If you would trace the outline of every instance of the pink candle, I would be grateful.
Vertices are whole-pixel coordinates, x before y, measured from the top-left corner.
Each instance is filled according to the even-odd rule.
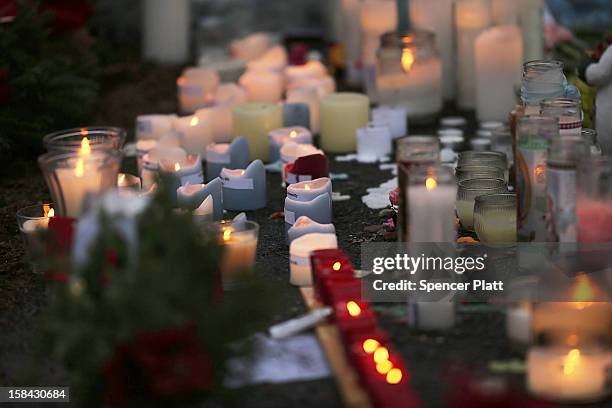
[[[578,237],[579,242],[588,243],[599,243],[612,242],[612,207],[609,202],[596,201],[588,198],[578,196],[576,212]]]

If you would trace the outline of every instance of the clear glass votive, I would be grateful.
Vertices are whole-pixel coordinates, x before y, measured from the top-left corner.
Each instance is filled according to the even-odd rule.
[[[569,98],[557,98],[553,99],[545,100],[541,102],[541,116],[558,118],[559,122],[559,134],[562,136],[574,135],[579,136],[582,128],[582,113],[580,100]]]
[[[253,221],[247,220],[234,221],[226,220],[210,224],[213,232],[216,236],[220,244],[223,248],[223,252],[220,265],[220,271],[224,289],[230,289],[239,286],[241,281],[246,277],[253,274],[255,267],[259,228],[259,224]]]
[[[458,187],[456,208],[459,219],[463,228],[469,231],[474,231],[474,212],[475,198],[482,195],[493,194],[506,193],[507,189],[506,182],[502,179],[468,179],[459,182]]]
[[[76,217],[80,214],[84,199],[90,194],[96,194],[107,190],[116,188],[119,170],[122,157],[120,151],[103,149],[93,151],[87,154],[73,152],[69,153],[54,151],[39,156],[38,161],[55,205],[56,215],[67,217]]]
[[[504,180],[508,181],[508,162],[505,153],[497,151],[475,151],[474,150],[461,152],[459,155],[458,162],[458,166],[471,165],[496,167],[504,172]]]
[[[24,241],[27,258],[31,265],[35,274],[39,272],[38,262],[44,254],[45,250],[45,239],[40,235],[48,230],[49,219],[55,215],[55,211],[52,203],[46,203],[28,206],[20,209],[16,212],[16,217],[20,233]]]
[[[516,211],[516,194],[506,193],[483,195],[475,197],[474,214],[474,229],[480,241],[485,245],[497,247],[512,246],[516,241],[517,222]]]
[[[470,164],[458,166],[455,170],[455,175],[458,182],[469,179],[504,179],[504,171],[503,171],[497,167],[488,165],[468,165]]]
[[[126,139],[126,132],[124,129],[115,127],[85,127],[83,128],[75,128],[58,131],[47,135],[43,137],[43,144],[49,152],[72,152],[79,151],[82,147],[83,139],[86,139],[90,148],[95,149],[102,148],[116,150],[121,150]]]
[[[593,129],[587,128],[582,128],[581,133],[581,137],[586,140],[590,147],[590,151],[592,156],[600,156],[602,153],[601,147],[598,142],[597,135],[597,131]]]

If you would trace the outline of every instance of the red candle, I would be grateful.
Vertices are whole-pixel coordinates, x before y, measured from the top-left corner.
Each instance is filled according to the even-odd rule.
[[[376,329],[370,333],[356,333],[348,336],[346,342],[348,345],[348,355],[349,359],[358,372],[374,372],[375,368],[373,357],[374,352],[380,347],[388,342],[388,335],[380,330]]]
[[[322,302],[327,305],[334,305],[339,302],[345,302],[354,299],[361,299],[361,282],[355,278],[350,280],[341,281],[333,280],[323,280],[321,283],[321,289],[319,295]]]
[[[356,300],[342,301],[335,303],[335,317],[338,327],[343,335],[346,336],[359,332],[365,333],[372,332],[376,326],[376,320],[375,315],[367,303]]]
[[[288,184],[292,184],[301,181],[306,181],[329,176],[329,165],[328,160],[325,155],[319,153],[297,158],[293,163],[289,164],[285,167],[285,178]]]

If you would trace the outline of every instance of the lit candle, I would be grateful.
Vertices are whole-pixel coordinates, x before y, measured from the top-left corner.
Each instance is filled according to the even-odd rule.
[[[149,190],[156,182],[159,171],[159,164],[161,160],[172,163],[184,163],[187,157],[185,150],[179,147],[172,147],[160,146],[158,145],[143,156],[141,174],[142,186],[143,190]]]
[[[275,129],[269,132],[269,136],[270,154],[269,158],[272,163],[280,160],[280,149],[285,143],[292,142],[299,144],[312,144],[313,140],[311,132],[307,129],[303,127],[288,127],[279,129]]]
[[[408,134],[407,116],[407,112],[405,108],[399,107],[379,106],[379,107],[372,109],[372,122],[384,123],[389,127],[393,139],[405,136]]]
[[[252,72],[259,71],[269,71],[283,74],[282,73],[287,65],[288,58],[286,50],[283,46],[277,45],[266,50],[264,54],[257,58],[248,62],[247,65],[247,70]]]
[[[356,130],[367,125],[369,116],[369,99],[365,95],[353,93],[336,93],[326,97],[321,100],[320,124],[321,144],[324,151],[336,153],[351,152],[356,150]]]
[[[51,204],[44,204],[43,206],[39,205],[27,207],[21,210],[16,214],[19,222],[20,231],[28,235],[48,228],[49,218],[54,217],[55,212]],[[35,216],[31,215],[32,210],[35,210],[40,213]]]
[[[284,102],[283,105],[283,126],[288,127],[297,126],[302,127],[309,128],[311,127],[310,116],[310,112],[308,104],[300,102]]]
[[[251,102],[270,102],[275,103],[281,100],[284,88],[284,77],[279,73],[268,71],[247,71],[239,78],[239,84],[246,90],[247,96],[247,100]]]
[[[254,33],[241,39],[233,40],[230,45],[231,52],[234,57],[246,61],[250,61],[259,57],[264,54],[271,44],[271,39],[268,34],[259,32],[261,33]]]
[[[269,130],[282,128],[282,109],[280,105],[269,103],[247,103],[234,108],[233,112],[234,124],[234,136],[244,136],[249,143],[250,153],[251,159],[260,159],[263,161],[268,161],[269,150],[268,139]]]
[[[336,234],[336,231],[334,225],[330,223],[328,224],[322,224],[317,222],[313,220],[307,216],[300,216],[295,222],[288,231],[288,242],[289,244],[294,240],[304,235],[314,233],[319,233]]]
[[[354,299],[335,303],[334,307],[336,324],[343,335],[348,337],[357,333],[370,332],[376,327],[376,322],[375,315],[368,303]],[[374,359],[377,363],[384,358],[378,354]],[[385,360],[390,356],[387,352]]]
[[[308,157],[316,155],[324,157],[324,153],[313,145],[307,144],[299,144],[291,141],[284,143],[280,149],[280,156],[282,164],[282,168],[283,182],[293,183],[303,181],[312,180],[312,174],[303,174],[301,178],[299,173],[294,172],[293,165],[300,157]],[[316,172],[324,172],[326,169],[320,169],[320,171],[316,169],[312,169]]]
[[[188,153],[204,156],[206,150],[206,146],[212,142],[212,130],[209,122],[202,119],[197,115],[192,115],[190,116],[180,117],[175,120],[175,128],[178,133],[182,135],[183,146]]]
[[[265,168],[261,160],[255,160],[245,169],[228,169],[224,168],[221,170],[220,177],[223,183],[223,205],[225,209],[237,211],[257,210],[266,207],[266,175]]]
[[[218,74],[215,70],[208,68],[202,68],[192,67],[184,70],[181,77],[177,78],[178,96],[180,111],[186,113],[191,113],[205,106],[211,102],[220,83],[220,79]]]
[[[141,190],[141,182],[140,178],[134,175],[129,174],[125,173],[119,173],[117,180],[117,186],[119,191],[126,190]]]
[[[250,221],[243,221],[239,223],[224,221],[220,223],[220,240],[223,250],[220,268],[224,288],[228,289],[234,287],[239,284],[242,278],[253,273],[255,266],[259,226],[256,222]]]
[[[230,143],[214,143],[207,146],[206,151],[206,179],[211,180],[219,176],[222,168],[235,169],[246,168],[250,162],[249,147],[247,140],[242,137],[237,137]]]
[[[515,95],[514,86],[521,82],[521,67],[523,54],[521,30],[516,26],[510,25],[489,28],[480,34],[476,40],[475,49],[476,109],[479,121],[505,121],[515,105]]]
[[[357,129],[356,137],[357,139],[357,154],[359,162],[375,162],[389,155],[392,149],[392,138],[390,129],[385,123],[370,122],[367,127]]]
[[[173,130],[174,122],[177,116],[173,114],[152,114],[148,115],[138,115],[136,121],[136,140],[138,141],[148,139],[158,140],[165,134]]]
[[[337,248],[337,239],[335,234],[312,233],[304,235],[292,241],[290,247],[290,283],[297,286],[312,286],[313,281],[310,257],[311,252],[318,249]]]
[[[177,189],[182,186],[189,184],[199,184],[204,182],[203,173],[201,160],[199,155],[187,155],[185,161],[181,162],[175,162],[164,160],[165,159],[160,160],[160,174],[165,177],[168,183],[168,192],[173,202],[176,202],[177,194]]]
[[[332,217],[332,212],[331,195],[329,191],[331,188],[331,183],[328,185],[323,179],[319,179],[316,184],[310,187],[311,182],[307,182],[295,183],[301,185],[300,188],[292,188],[293,185],[288,187],[288,194],[285,200],[284,210],[286,230],[293,226],[298,218],[302,216],[307,216],[313,220],[324,224],[331,223]],[[313,189],[316,195],[310,195]]]
[[[287,102],[294,103],[303,103],[308,105],[309,115],[309,124],[308,126],[312,132],[319,133],[320,101],[318,90],[314,87],[302,87],[300,88],[289,89],[287,92]]]
[[[177,201],[180,208],[193,210],[199,207],[208,197],[212,197],[213,213],[213,218],[220,221],[223,217],[223,185],[220,178],[217,178],[205,184],[189,184],[181,186],[177,190]]]

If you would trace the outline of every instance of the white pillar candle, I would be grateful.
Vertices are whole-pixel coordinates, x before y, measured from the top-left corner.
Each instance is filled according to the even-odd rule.
[[[275,72],[265,71],[247,71],[239,78],[239,84],[246,90],[248,102],[270,102],[277,103],[282,97],[284,86],[284,80],[281,74]]]
[[[230,47],[231,52],[234,57],[246,61],[250,61],[259,57],[264,54],[271,44],[271,39],[268,34],[259,32],[261,33],[254,33],[246,37],[231,42]]]
[[[356,150],[356,130],[367,125],[369,117],[369,100],[367,96],[355,93],[336,93],[326,97],[321,100],[320,123],[321,145],[324,151],[334,153],[339,153],[352,152]]]
[[[544,0],[519,0],[519,19],[523,37],[523,46],[524,54],[523,61],[529,61],[542,59],[544,54],[544,22],[543,20]]]
[[[532,314],[531,309],[531,303],[523,302],[510,306],[506,311],[506,332],[509,340],[520,345],[526,345],[530,344],[532,339],[531,318]]]
[[[189,184],[182,186],[177,189],[177,203],[180,208],[189,209],[194,209],[199,207],[208,197],[212,197],[213,213],[213,218],[220,221],[223,217],[223,194],[222,190],[223,186],[222,182],[220,178],[217,178],[205,184]]]
[[[261,160],[255,160],[245,169],[222,169],[220,176],[223,183],[223,204],[225,209],[237,211],[257,210],[266,207],[266,175],[265,168]]]
[[[265,53],[256,59],[252,60],[247,63],[247,71],[271,71],[277,73],[282,74],[287,65],[288,59],[287,52],[283,46],[278,45],[268,49]]]
[[[532,394],[538,397],[558,402],[586,403],[599,401],[609,396],[612,390],[610,386],[610,373],[612,369],[612,354],[608,349],[593,347],[588,348],[550,347],[534,347],[529,350],[527,357],[527,387]]]
[[[284,207],[284,214],[286,231],[288,231],[295,223],[298,218],[302,216],[306,216],[320,223],[325,224],[331,223],[332,219],[331,200],[331,195],[326,192],[308,201],[301,201],[293,199],[289,196],[286,197]]]
[[[312,286],[313,281],[312,276],[312,271],[310,259],[310,252],[321,249],[334,249],[338,247],[336,235],[332,234],[313,233],[304,235],[291,242],[290,249],[290,283],[297,286]]]
[[[455,23],[457,30],[457,67],[458,103],[461,108],[473,109],[476,105],[475,72],[475,51],[474,53],[475,40],[480,33],[489,26],[491,20],[489,3],[485,0],[457,0],[455,10]]]
[[[287,187],[287,196],[294,200],[304,202],[310,201],[321,195],[327,193],[331,198],[332,192],[332,184],[330,178],[324,177],[313,180],[295,183]],[[330,205],[331,207],[331,200]]]
[[[379,106],[379,107],[372,109],[372,121],[386,123],[390,130],[392,138],[394,139],[408,135],[407,113],[406,109],[401,107]]]
[[[215,93],[220,83],[220,79],[218,74],[215,70],[207,68],[187,68],[177,80],[179,107],[180,111],[186,113],[191,113],[211,103],[214,99]]]
[[[58,183],[61,187],[62,196],[64,203],[64,214],[61,216],[72,217],[77,217],[80,215],[83,203],[87,194],[99,192],[102,186],[102,175],[98,168],[99,163],[102,159],[100,154],[94,151],[86,154],[75,154],[74,157],[67,161],[67,165],[56,169],[55,174]]]
[[[211,180],[219,176],[222,168],[235,169],[239,169],[246,168],[250,162],[249,149],[249,145],[245,138],[241,137],[236,137],[231,144],[223,143],[211,144],[207,146],[206,157],[206,179]]]
[[[314,233],[320,233],[337,234],[334,225],[330,223],[326,224],[319,223],[306,216],[300,216],[295,222],[288,231],[288,242],[290,243],[294,240],[304,235]]]
[[[173,114],[151,114],[147,115],[138,115],[136,121],[136,140],[144,140],[149,139],[158,140],[165,134],[173,130],[174,122],[177,116]]]
[[[146,0],[143,5],[143,23],[142,38],[144,58],[167,64],[183,64],[189,59],[189,30],[191,26],[190,15],[190,0],[178,0],[170,2],[166,0]]]
[[[418,302],[412,301],[408,301],[408,319],[409,325],[420,330],[424,330],[441,331],[450,329],[455,326],[456,318],[455,302],[445,298],[438,301],[422,301]]]
[[[410,13],[413,25],[418,28],[434,32],[436,36],[435,41],[442,60],[443,74],[443,96],[445,100],[453,100],[455,93],[455,76],[456,66],[454,49],[453,16],[453,0],[439,0],[435,1],[427,0],[410,0]]]
[[[357,154],[359,162],[375,162],[389,155],[392,149],[392,142],[391,131],[385,124],[377,122],[370,122],[367,127],[357,129],[356,135],[357,141]]]
[[[313,141],[312,134],[309,130],[303,127],[296,126],[292,127],[287,127],[273,130],[269,132],[270,155],[269,159],[272,163],[280,160],[280,150],[283,145],[288,142],[293,142],[299,144],[312,144]]]
[[[521,82],[521,67],[523,54],[521,33],[519,27],[512,25],[506,25],[489,28],[481,33],[477,38],[475,48],[475,55],[476,63],[475,67],[476,87],[477,117],[479,121],[505,121],[516,102],[514,86]]]
[[[304,87],[302,88],[289,89],[287,92],[287,102],[299,102],[307,104],[309,108],[310,122],[310,130],[314,133],[319,133],[319,124],[320,100],[317,88],[315,87]]]
[[[269,151],[268,138],[268,134],[270,130],[282,127],[282,107],[276,104],[268,103],[247,103],[234,108],[233,112],[234,132],[235,136],[244,136],[247,140],[249,144],[251,159],[260,159],[263,161],[268,161]]]
[[[197,115],[192,115],[190,116],[180,117],[175,120],[175,129],[180,134],[183,141],[183,146],[188,153],[201,155],[203,157],[205,154],[206,146],[212,142],[212,135],[211,122],[203,119]]]
[[[287,174],[286,169],[287,165],[294,163],[299,157],[303,157],[308,156],[315,154],[320,154],[324,155],[324,152],[314,146],[310,144],[299,144],[290,140],[289,142],[284,143],[280,150],[280,157],[282,164],[282,176],[283,182],[287,182]]]

